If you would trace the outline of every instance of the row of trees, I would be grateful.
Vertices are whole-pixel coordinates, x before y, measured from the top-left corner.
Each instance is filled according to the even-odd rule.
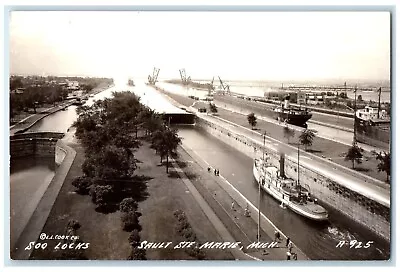
[[[13,91],[22,88],[24,89],[19,92],[10,92],[10,118],[12,119],[17,114],[22,111],[27,111],[32,108],[36,114],[36,107],[45,104],[53,104],[62,101],[68,97],[68,89],[64,86],[57,84],[68,78],[46,77],[28,77],[12,76],[10,79],[10,90]],[[86,92],[90,92],[95,87],[102,83],[106,83],[111,84],[114,80],[103,78],[69,78],[70,81],[76,79],[80,84],[80,88]]]
[[[51,104],[61,101],[66,98],[68,94],[67,90],[57,85],[49,85],[47,86],[29,86],[21,93],[10,93],[10,117],[13,118],[17,113],[31,108],[36,109],[36,107],[46,103]]]
[[[129,238],[132,249],[128,259],[145,259],[145,251],[137,249],[140,239],[141,228],[138,219],[141,214],[137,212],[137,200],[141,198],[144,185],[140,182],[144,179],[135,175],[138,161],[135,157],[135,152],[142,145],[141,141],[143,138],[138,137],[138,132],[142,132],[143,137],[151,142],[153,147],[160,156],[161,160],[167,159],[166,169],[168,173],[168,158],[176,155],[176,149],[181,140],[177,135],[177,131],[166,125],[161,116],[142,104],[137,96],[129,92],[113,93],[113,97],[101,101],[97,101],[92,105],[78,108],[78,118],[75,124],[76,128],[76,135],[80,140],[85,149],[85,160],[82,166],[83,176],[76,179],[73,184],[77,188],[77,192],[83,194],[89,194],[98,211],[108,212],[117,206],[122,213],[121,220],[123,230],[132,232]]]

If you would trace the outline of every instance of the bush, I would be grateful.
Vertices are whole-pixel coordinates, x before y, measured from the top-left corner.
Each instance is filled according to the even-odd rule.
[[[180,221],[177,225],[176,227],[176,231],[181,234],[182,233],[184,229],[190,228],[190,224],[185,220],[184,221]]]
[[[129,242],[132,247],[137,247],[139,245],[140,239],[139,231],[136,229],[134,229],[131,233],[128,239]]]
[[[142,213],[137,211],[135,213],[138,218],[143,215],[142,214]]]
[[[82,165],[82,172],[86,175],[84,176],[93,177],[95,174],[95,166],[93,162],[93,159],[87,157]]]
[[[197,247],[189,247],[191,248],[186,248],[185,251],[190,256],[195,258],[199,260],[201,260],[205,259],[205,255],[203,251]]]
[[[69,221],[67,225],[67,229],[71,229],[75,231],[79,229],[81,226],[81,224],[76,220],[73,219],[69,220]]]
[[[138,206],[137,202],[132,198],[126,198],[122,200],[119,206],[121,212],[133,212],[137,210]]]
[[[183,229],[181,233],[181,235],[189,241],[191,242],[196,240],[197,237],[196,236],[191,227],[190,227]]]
[[[92,184],[92,179],[88,177],[84,176],[83,176],[75,178],[72,182],[72,185],[76,187],[77,189],[76,191],[78,194],[85,195],[89,194],[90,187]]]
[[[132,247],[131,253],[130,254],[128,258],[128,260],[147,260],[146,255],[146,251],[143,249],[139,249],[136,247]]]
[[[92,185],[90,189],[89,193],[92,199],[92,202],[100,207],[100,206],[104,206],[108,204],[108,203],[111,199],[113,192],[113,187],[110,185]]]
[[[185,215],[185,213],[181,210],[177,210],[174,212],[174,216],[177,217],[180,215]]]
[[[126,213],[123,213],[121,217],[122,225],[124,231],[131,231],[136,230],[141,231],[141,226],[140,226],[138,218],[135,212],[130,212]]]
[[[183,221],[187,221],[186,216],[183,214],[179,214],[177,217],[178,221],[181,221],[179,222]]]

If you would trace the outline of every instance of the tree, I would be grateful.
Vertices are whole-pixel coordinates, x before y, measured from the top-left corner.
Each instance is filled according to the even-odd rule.
[[[118,147],[114,145],[108,145],[103,148],[99,150],[95,153],[90,153],[87,158],[83,164],[82,169],[85,175],[104,181],[122,180],[126,180],[132,178],[137,167],[136,160],[134,156],[129,154],[124,148]]]
[[[24,87],[22,80],[22,78],[20,77],[11,77],[10,80],[10,90],[14,90],[19,88]]]
[[[382,152],[376,155],[376,159],[380,161],[377,166],[379,172],[383,171],[386,172],[387,178],[386,177],[386,182],[389,183],[389,179],[391,171],[391,160],[390,151],[389,153],[383,152],[383,155]]]
[[[284,136],[287,140],[289,144],[289,142],[290,138],[294,137],[295,133],[293,129],[290,129],[287,125],[283,128]]]
[[[124,231],[131,231],[136,230],[140,231],[141,230],[141,226],[140,226],[137,214],[134,212],[126,212],[121,215],[122,226]]]
[[[312,145],[315,135],[316,134],[312,131],[308,129],[304,129],[300,136],[299,135],[299,140],[300,144],[304,145],[305,147],[306,152],[307,150],[307,148]]]
[[[358,165],[359,164],[363,161],[360,159],[364,156],[362,155],[363,149],[360,147],[354,142],[352,146],[349,149],[345,157],[345,161],[352,161],[352,166],[353,170],[355,167],[355,163],[356,161]]]
[[[176,129],[172,129],[168,127],[165,127],[154,133],[153,141],[153,146],[156,150],[160,156],[162,162],[163,158],[166,157],[166,172],[168,173],[169,162],[168,161],[170,156],[176,155],[176,150],[178,146],[181,142],[181,140],[178,135]]]
[[[247,118],[248,122],[252,127],[253,130],[254,128],[257,124],[257,118],[253,112],[249,114],[248,114]]]
[[[132,247],[136,247],[138,246],[140,241],[140,237],[139,233],[137,229],[134,229],[131,233],[128,239],[129,242]]]
[[[76,178],[72,181],[72,185],[76,187],[77,188],[76,192],[79,194],[83,195],[87,195],[89,192],[90,191],[90,187],[93,183],[91,178],[87,176],[81,176]]]
[[[215,104],[213,103],[209,103],[209,108],[212,114],[213,113],[214,114],[218,112],[218,110]]]

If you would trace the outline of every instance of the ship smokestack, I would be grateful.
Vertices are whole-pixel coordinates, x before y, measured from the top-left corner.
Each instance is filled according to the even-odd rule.
[[[280,156],[280,161],[279,159],[280,165],[280,177],[285,177],[285,173],[284,169],[285,163],[285,157],[284,153],[281,153]]]
[[[289,96],[287,96],[284,101],[284,108],[287,109],[289,108]]]

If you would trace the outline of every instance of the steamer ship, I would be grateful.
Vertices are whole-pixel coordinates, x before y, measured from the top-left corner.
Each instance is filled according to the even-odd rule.
[[[280,202],[282,207],[287,207],[296,213],[306,218],[316,221],[324,221],[328,220],[328,213],[326,209],[317,203],[317,199],[312,199],[310,193],[310,189],[303,186],[297,180],[297,182],[290,178],[284,176],[282,162],[281,165],[281,169],[270,165],[263,159],[255,159],[253,166],[253,174],[255,179],[263,190]]]

